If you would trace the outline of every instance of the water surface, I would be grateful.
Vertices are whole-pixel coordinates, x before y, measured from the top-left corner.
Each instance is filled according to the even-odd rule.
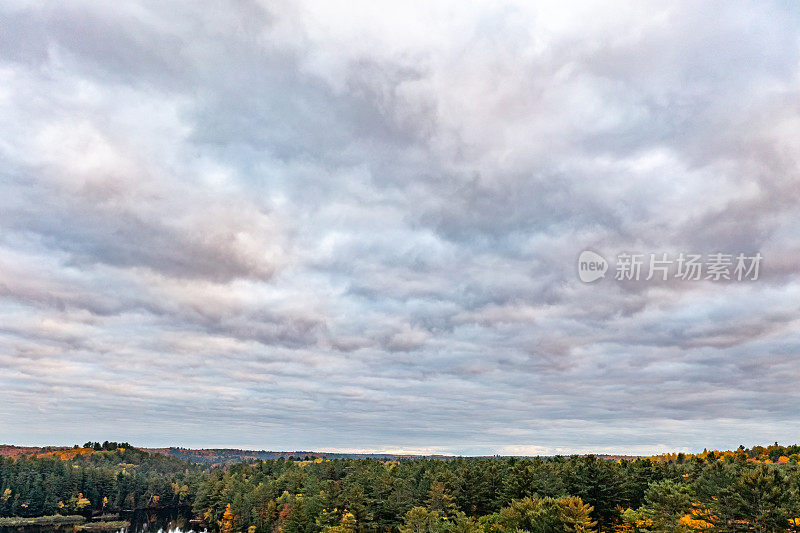
[[[131,522],[131,527],[119,529],[118,533],[204,533],[206,529],[189,521],[192,517],[190,511],[186,510],[175,510],[163,511],[144,510],[120,513],[119,518],[113,520],[126,520]],[[10,527],[0,527],[0,533],[72,533],[73,525],[58,525],[56,526],[32,526]]]

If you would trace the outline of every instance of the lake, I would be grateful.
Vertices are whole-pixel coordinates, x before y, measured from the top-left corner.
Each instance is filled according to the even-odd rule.
[[[131,522],[131,526],[120,530],[125,533],[202,533],[207,530],[197,524],[190,523],[191,515],[190,510],[162,510],[158,511],[150,510],[140,510],[132,512],[121,512],[119,520],[126,520]],[[33,526],[11,527],[0,527],[0,533],[72,533],[73,525],[60,525],[58,526]]]

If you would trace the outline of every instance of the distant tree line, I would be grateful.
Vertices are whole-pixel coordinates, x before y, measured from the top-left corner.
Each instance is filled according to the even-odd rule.
[[[132,447],[129,443],[125,442],[121,443],[112,441],[104,441],[103,443],[88,441],[83,446],[84,449],[91,449],[95,451],[113,451],[121,448],[123,449]],[[73,448],[74,449],[82,448],[75,444]]]
[[[490,533],[691,532],[800,532],[800,468],[797,463],[798,448],[773,446],[693,455],[679,454],[633,460],[607,460],[595,457],[406,459],[402,460],[351,459],[268,460],[209,468],[136,449],[125,443],[89,443],[85,446],[36,457],[0,458],[0,516],[36,516],[50,514],[94,514],[125,509],[187,506],[214,531],[225,533],[355,533],[378,532],[423,533]]]

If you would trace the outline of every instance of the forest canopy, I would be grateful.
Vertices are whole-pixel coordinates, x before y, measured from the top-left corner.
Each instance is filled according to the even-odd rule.
[[[581,532],[800,531],[800,470],[797,446],[760,446],[694,454],[670,454],[633,460],[600,458],[595,456],[369,459],[280,459],[208,466],[134,448],[128,443],[90,442],[85,445],[14,457],[0,457],[0,516],[92,515],[138,509],[187,508],[212,531],[261,533],[434,532]]]

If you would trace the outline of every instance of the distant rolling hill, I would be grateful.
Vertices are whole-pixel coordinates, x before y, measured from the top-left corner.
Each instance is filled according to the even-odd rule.
[[[372,453],[345,453],[302,451],[284,451],[250,450],[226,448],[192,449],[180,447],[167,447],[163,448],[138,448],[143,451],[175,458],[190,462],[207,465],[220,465],[261,460],[272,460],[282,458],[288,460],[333,459],[365,459],[390,460],[420,458],[441,459],[452,459],[454,456],[440,455],[427,455]],[[47,455],[55,455],[63,459],[70,459],[76,454],[93,452],[90,448],[78,448],[59,446],[36,447],[30,446],[0,445],[0,456]],[[624,455],[598,455],[597,457],[608,460],[634,460],[638,456]]]
[[[178,447],[169,447],[165,448],[138,448],[143,451],[154,454],[159,454],[191,462],[210,465],[276,459],[283,458],[287,460],[303,460],[320,458],[331,459],[339,458],[360,459],[369,458],[383,460],[388,460],[404,458],[421,457],[414,455],[351,453],[339,453],[304,451],[280,451],[229,449],[193,449]],[[8,445],[0,445],[0,456],[8,456],[12,457],[30,455],[51,455],[58,451],[59,456],[66,454],[72,455],[83,452],[90,453],[91,448],[76,448],[65,446],[51,446],[43,447]],[[424,456],[434,458],[446,458],[449,456],[437,455]]]
[[[360,453],[343,453],[300,451],[277,451],[230,449],[192,449],[175,447],[167,448],[143,448],[143,450],[197,463],[208,464],[243,462],[249,462],[259,460],[268,460],[281,458],[299,460],[322,458],[327,459],[364,459],[369,458],[383,460],[388,460],[405,458],[422,457],[417,455],[380,454]],[[424,457],[445,459],[450,456],[438,455],[430,455]]]
[[[49,453],[58,450],[65,450],[67,447],[52,446],[44,447],[20,446],[12,445],[0,445],[0,456],[9,456],[13,457],[17,456]]]

